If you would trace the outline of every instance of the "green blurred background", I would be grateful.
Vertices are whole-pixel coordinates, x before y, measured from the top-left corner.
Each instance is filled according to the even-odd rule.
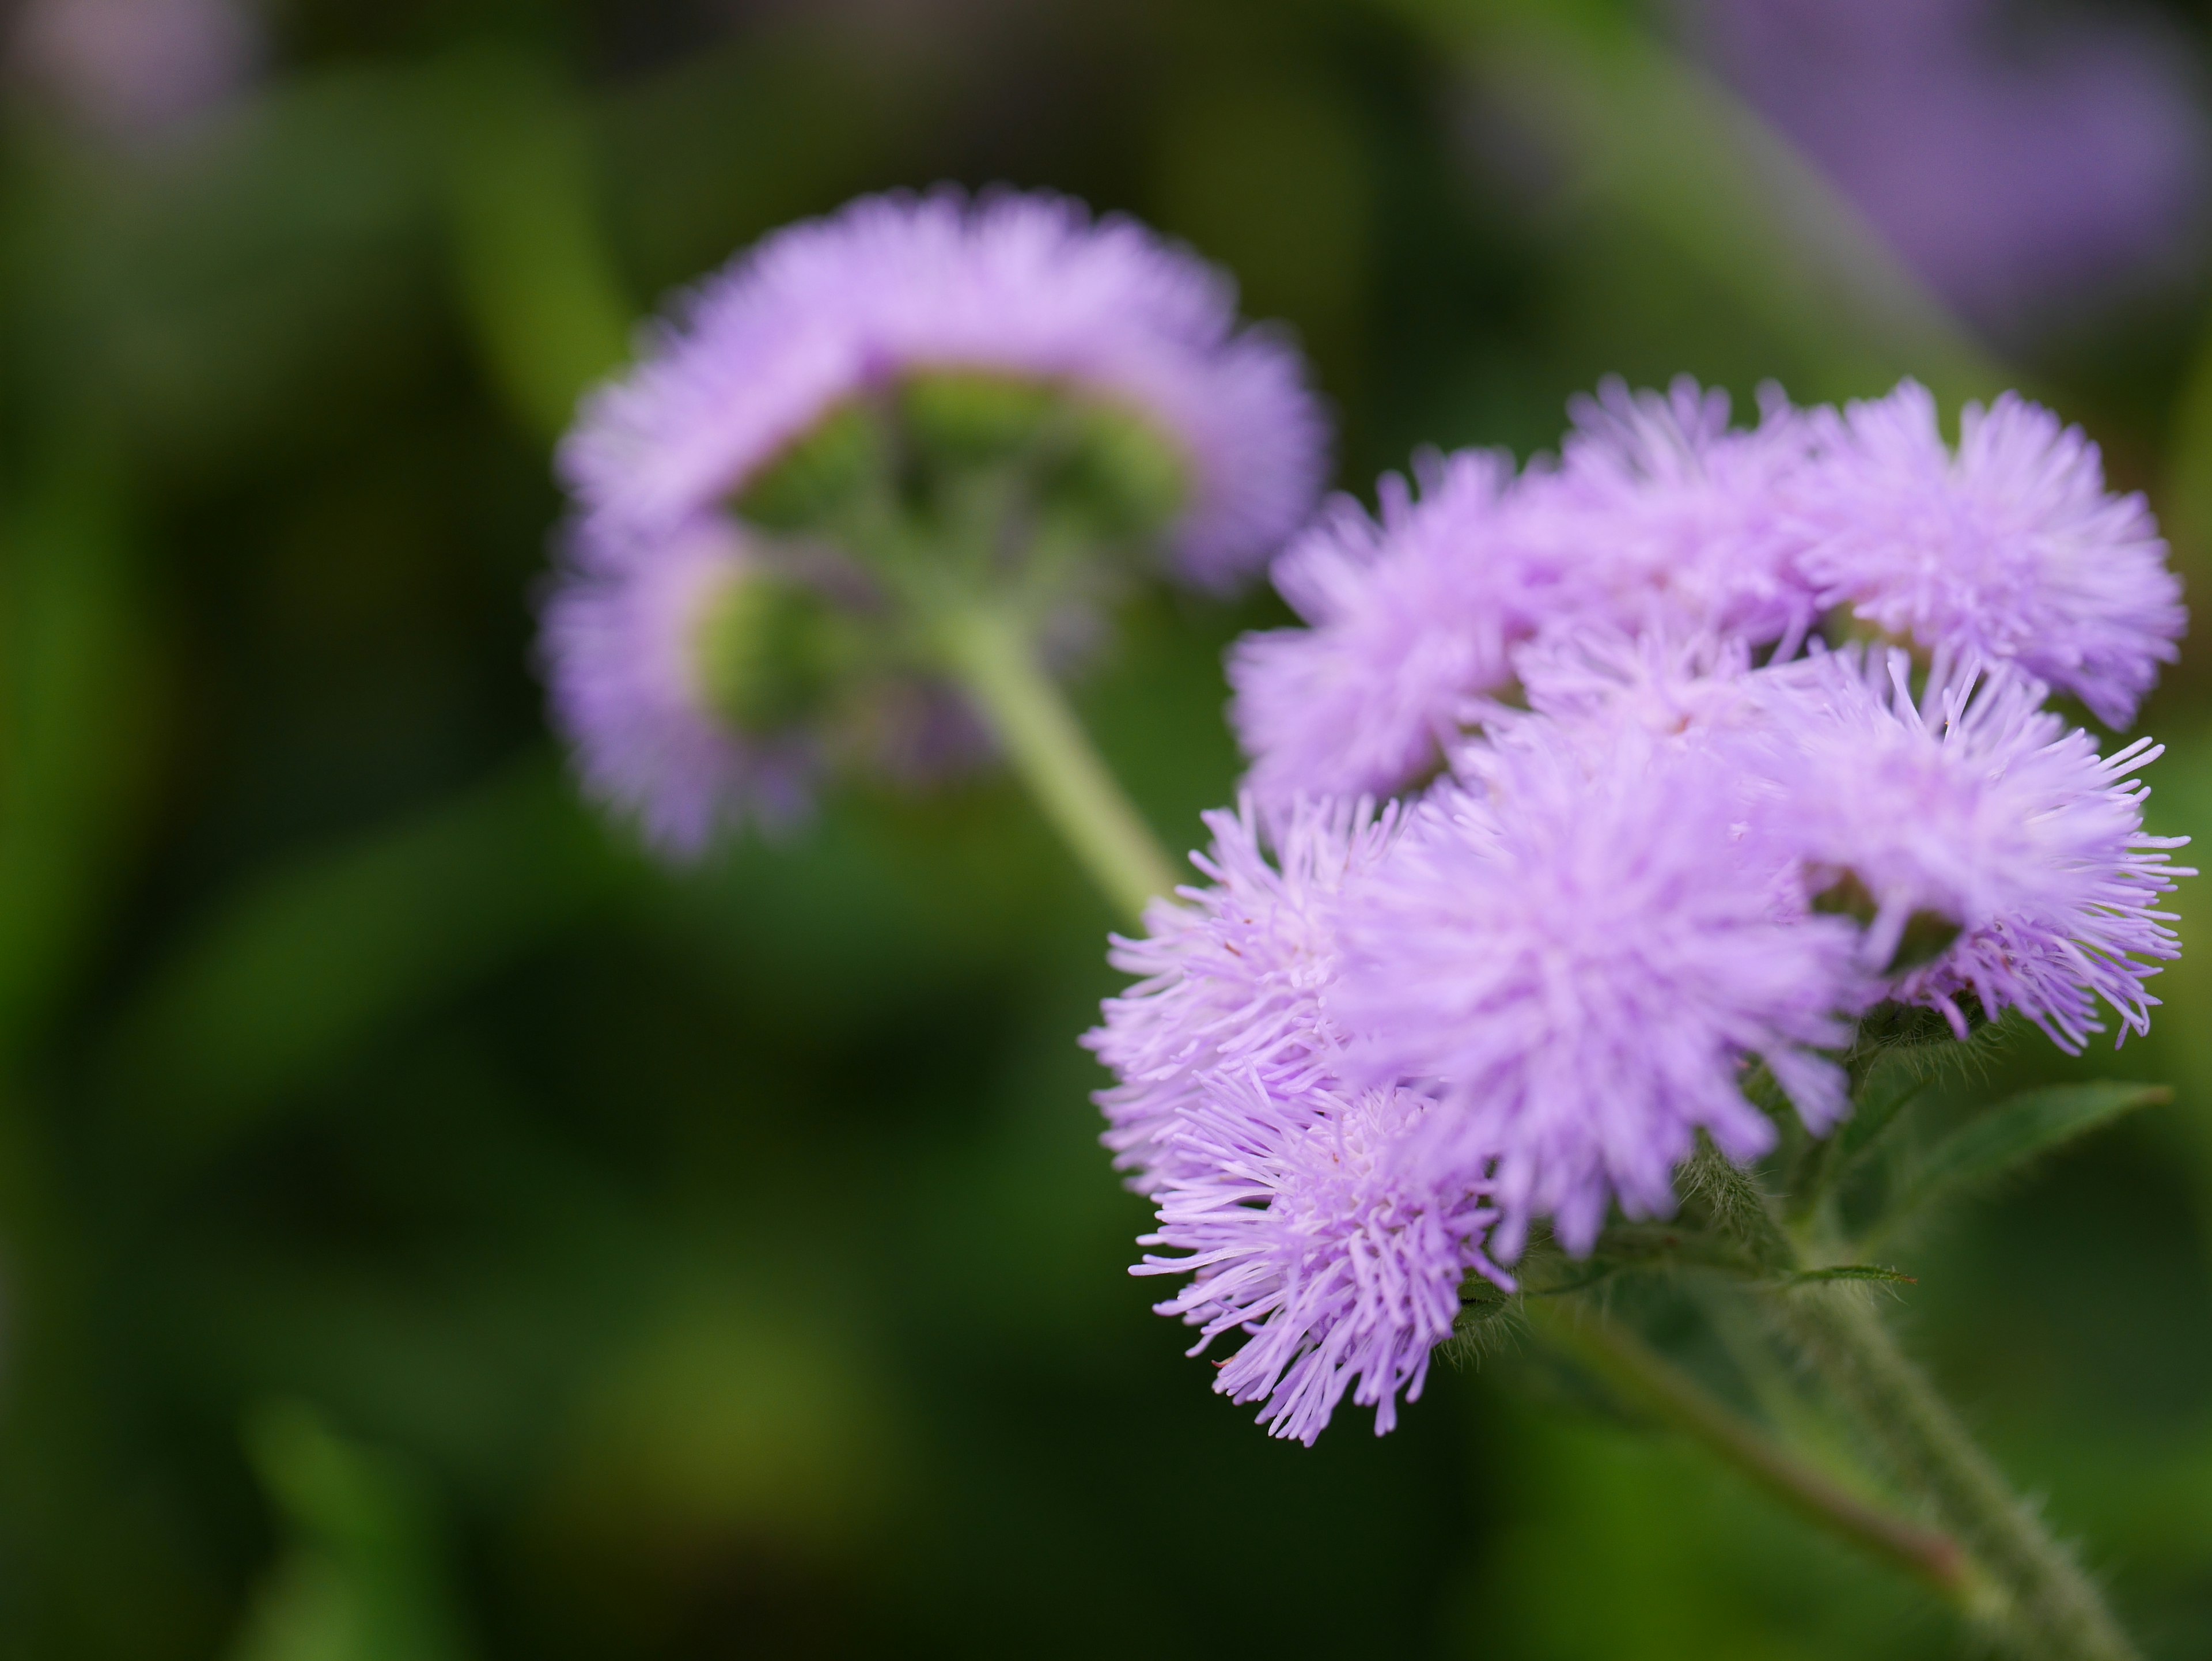
[[[1567,395],[1617,371],[1640,384],[1684,372],[1812,400],[1882,390],[1910,372],[1948,403],[2019,384],[2087,423],[2117,478],[2152,491],[2185,567],[2212,532],[2212,289],[2199,262],[2207,18],[2191,7],[2126,14],[2168,75],[2176,190],[2136,253],[1978,310],[1974,289],[1838,186],[1850,137],[1779,131],[1793,107],[1686,7],[1660,13],[1595,0],[21,0],[0,136],[0,1648],[27,1657],[242,1661],[1235,1652],[1480,1655],[1501,1661],[1901,1656],[1952,1652],[1943,1615],[1687,1451],[1550,1385],[1514,1355],[1440,1371],[1395,1436],[1349,1409],[1314,1451],[1270,1442],[1125,1274],[1145,1208],[1108,1171],[1075,1040],[1114,983],[1103,908],[1007,783],[852,790],[783,843],[670,874],[579,806],[546,733],[531,607],[560,513],[548,450],[580,386],[612,366],[635,317],[763,231],[865,190],[948,179],[1051,186],[1137,213],[1228,265],[1249,308],[1297,328],[1343,422],[1340,483],[1363,489],[1418,442],[1555,444]],[[2160,1658],[2212,1654],[2212,966],[2173,971],[2162,1025],[2069,1065],[2038,1039],[1990,1087],[2100,1073],[2171,1080],[2176,1102],[2101,1135],[1900,1260],[1919,1278],[1899,1312],[1972,1418],[2051,1512]],[[1169,840],[1232,793],[1222,648],[1273,599],[1154,595],[1081,691],[1103,745]],[[2212,682],[2200,653],[2161,691],[2146,725],[2172,745],[2153,776],[2163,829],[2212,825]],[[2014,68],[2117,9],[2022,14]]]

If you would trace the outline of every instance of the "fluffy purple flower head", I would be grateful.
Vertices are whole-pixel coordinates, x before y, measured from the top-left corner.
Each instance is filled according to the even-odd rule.
[[[696,857],[726,824],[751,818],[773,826],[803,813],[817,746],[802,732],[747,738],[715,711],[702,674],[702,634],[714,607],[760,569],[733,528],[707,520],[670,539],[653,560],[630,566],[583,567],[568,572],[545,605],[541,645],[556,723],[570,741],[588,793],[636,822],[650,843],[678,858]]]
[[[1266,855],[1255,806],[1248,797],[1238,813],[1211,812],[1212,849],[1192,860],[1210,884],[1181,890],[1182,904],[1158,900],[1147,914],[1146,937],[1113,942],[1113,965],[1139,978],[1127,993],[1104,1001],[1103,1025],[1082,1039],[1120,1081],[1095,1098],[1110,1126],[1103,1139],[1139,1192],[1151,1192],[1164,1180],[1175,1153],[1174,1128],[1231,1075],[1285,1098],[1302,1098],[1336,1085],[1343,1041],[1327,1006],[1339,969],[1335,914],[1346,881],[1374,864],[1395,832],[1396,817],[1346,804],[1300,805],[1274,825],[1275,861]]]
[[[1796,574],[1788,488],[1808,458],[1805,421],[1771,386],[1763,392],[1761,423],[1749,430],[1731,428],[1729,397],[1682,375],[1666,392],[1632,391],[1617,376],[1602,382],[1595,398],[1577,398],[1569,406],[1575,426],[1565,440],[1557,472],[1532,473],[1527,484],[1523,534],[1555,545],[1559,563],[1595,565],[1605,599],[1598,618],[1633,630],[1650,626],[1719,632],[1792,652],[1817,619],[1817,608]]]
[[[1971,989],[1989,1017],[2016,1007],[2070,1053],[2104,1027],[2097,1017],[2101,999],[2127,1031],[2145,1031],[2154,1003],[2143,983],[2179,950],[2160,899],[2187,870],[2171,866],[2168,851],[2187,841],[2145,834],[2142,810],[2148,787],[2132,776],[2161,753],[2145,739],[2101,757],[2088,734],[2042,709],[2045,688],[2015,672],[1936,677],[1920,702],[1911,696],[1905,654],[1844,652],[1793,666],[1770,677],[1778,753],[1767,770],[1778,787],[1773,830],[1802,861],[1814,888],[1847,876],[1871,911],[1862,949],[1863,966],[1875,974],[1891,964],[1914,916],[1936,917],[1959,932],[1947,949],[1897,979],[1892,995],[1942,1010],[1964,1036],[1958,994]]]
[[[1478,1184],[1407,1171],[1399,1154],[1435,1108],[1416,1094],[1385,1088],[1350,1097],[1277,1095],[1250,1074],[1223,1074],[1210,1098],[1176,1121],[1178,1177],[1158,1193],[1159,1229],[1139,1243],[1187,1255],[1148,1254],[1135,1273],[1193,1276],[1179,1295],[1158,1307],[1202,1329],[1194,1355],[1231,1330],[1249,1335],[1217,1372],[1214,1388],[1237,1402],[1264,1402],[1260,1416],[1273,1434],[1312,1444],[1348,1390],[1357,1404],[1374,1407],[1378,1435],[1395,1427],[1398,1396],[1418,1399],[1434,1347],[1450,1335],[1466,1277],[1479,1273],[1509,1288],[1511,1283],[1485,1252],[1484,1238],[1498,1215]]]
[[[1730,429],[1727,397],[1681,378],[1667,393],[1632,393],[1616,380],[1575,405],[1576,426],[1556,466],[1537,466],[1516,479],[1504,456],[1475,450],[1419,462],[1419,497],[1395,474],[1382,482],[1380,523],[1344,500],[1276,561],[1275,584],[1310,627],[1247,636],[1231,654],[1232,721],[1254,764],[1248,786],[1269,806],[1304,795],[1395,793],[1434,770],[1468,728],[1495,715],[1484,700],[1515,679],[1515,648],[1565,630],[1708,634],[1793,652],[1817,618],[1818,606],[1797,575],[1787,487],[1808,459],[1804,420],[1771,397],[1758,429]]]
[[[1492,745],[1526,742],[1546,745],[1589,734],[1602,743],[1622,727],[1637,728],[1660,741],[1680,739],[1702,744],[1724,741],[1762,720],[1748,647],[1741,639],[1710,633],[1628,635],[1607,625],[1559,629],[1514,653],[1515,667],[1528,707],[1526,712],[1499,708],[1486,713],[1484,723]],[[1480,757],[1462,753],[1479,770]]]
[[[1355,1032],[1354,1079],[1432,1089],[1440,1104],[1415,1139],[1415,1165],[1464,1175],[1492,1171],[1504,1256],[1516,1256],[1530,1220],[1548,1214],[1568,1250],[1589,1250],[1613,1199],[1632,1214],[1663,1214],[1673,1206],[1672,1173],[1703,1129],[1733,1159],[1753,1158],[1771,1146],[1773,1129],[1739,1088],[1747,1060],[1762,1058],[1812,1128],[1824,1129],[1844,1109],[1840,1074],[1813,1051],[1845,1041],[1836,1012],[1860,1001],[1854,928],[1838,918],[1789,917],[1784,870],[1749,824],[1741,776],[1712,754],[1624,726],[1606,743],[1511,745],[1468,752],[1473,787],[1435,796],[1343,906],[1340,1019]]]
[[[592,396],[562,452],[562,471],[584,507],[588,533],[611,550],[653,549],[671,531],[728,499],[838,408],[922,370],[981,371],[1066,385],[1145,418],[1179,449],[1188,473],[1184,510],[1171,535],[1185,576],[1206,587],[1230,587],[1309,513],[1323,471],[1328,432],[1295,350],[1276,334],[1238,329],[1231,284],[1223,274],[1125,218],[1091,219],[1082,204],[1056,194],[1000,192],[975,199],[944,188],[925,196],[878,195],[771,235],[702,288],[635,372]]]
[[[2107,493],[2097,446],[2043,408],[2008,392],[1987,410],[1967,405],[1955,455],[1942,437],[1931,394],[1909,380],[1885,399],[1814,416],[1822,454],[1800,495],[1808,543],[1801,563],[1822,605],[1845,605],[1878,628],[1960,660],[2014,661],[2033,676],[2079,697],[2102,721],[2127,725],[2186,624],[2179,583],[2142,496]]]
[[[1255,764],[1247,787],[1270,808],[1302,797],[1391,793],[1436,768],[1457,734],[1472,697],[1502,687],[1511,676],[1508,650],[1559,603],[1546,597],[1554,574],[1530,567],[1512,539],[1506,502],[1514,469],[1502,453],[1470,451],[1416,459],[1419,495],[1397,474],[1382,481],[1380,521],[1342,497],[1275,563],[1273,583],[1310,627],[1249,634],[1234,647],[1229,666],[1232,722]]]

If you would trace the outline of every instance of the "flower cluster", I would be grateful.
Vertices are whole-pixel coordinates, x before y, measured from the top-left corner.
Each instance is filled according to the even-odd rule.
[[[2106,494],[2093,446],[2017,397],[1966,413],[1954,452],[1919,386],[1840,411],[1799,411],[1770,393],[1754,429],[1732,429],[1724,399],[1681,383],[1663,397],[1610,386],[1581,406],[1559,459],[1521,471],[1488,453],[1421,459],[1415,488],[1386,479],[1379,519],[1338,502],[1280,558],[1277,584],[1312,626],[1249,638],[1232,657],[1238,725],[1255,761],[1243,811],[1215,818],[1201,885],[1152,912],[1147,938],[1116,944],[1115,964],[1141,977],[1088,1040],[1121,1082],[1102,1095],[1112,1145],[1160,1215],[1139,1272],[1191,1277],[1162,1311],[1245,1342],[1216,1380],[1280,1433],[1310,1440],[1347,1389],[1385,1431],[1451,1320],[1454,1282],[1504,1275],[1540,1223],[1571,1252],[1589,1252],[1612,1214],[1663,1214],[1700,1135],[1740,1162],[1772,1148],[1777,1122],[1746,1090],[1756,1069],[1814,1135],[1850,1110],[1837,1053],[1869,1009],[1888,1001],[1940,1010],[1957,1031],[2014,1010],[2074,1051],[2112,1015],[2125,1033],[2148,1023],[2147,979],[2177,948],[2160,901],[2182,872],[2142,824],[2147,739],[2106,755],[2045,703],[2062,691],[2114,723],[2130,717],[2183,627],[2177,586],[2141,500]]]
[[[1239,328],[1231,285],[1221,273],[1124,218],[1091,219],[1079,203],[1046,193],[941,192],[862,198],[830,217],[776,232],[705,284],[648,340],[641,364],[588,399],[559,460],[578,508],[566,569],[550,606],[544,648],[556,707],[592,787],[672,854],[694,855],[727,822],[790,816],[819,762],[862,730],[941,726],[910,707],[942,684],[915,602],[957,586],[957,559],[987,550],[991,577],[1039,613],[1035,633],[1066,629],[1107,582],[1101,553],[1158,547],[1176,579],[1211,591],[1230,588],[1257,568],[1310,512],[1322,474],[1328,432],[1297,351],[1274,332]],[[739,709],[714,694],[716,682],[787,669],[795,654],[804,674]],[[755,577],[747,634],[717,623],[739,569]],[[853,649],[824,651],[825,636],[843,634]]]
[[[1883,400],[1801,412],[1770,393],[1758,428],[1731,429],[1726,398],[1680,381],[1667,394],[1632,394],[1616,382],[1583,403],[1558,460],[1514,476],[1504,459],[1483,452],[1418,462],[1420,495],[1388,478],[1380,522],[1339,501],[1278,563],[1277,586],[1310,627],[1254,636],[1233,655],[1234,721],[1255,764],[1250,788],[1270,806],[1302,795],[1395,792],[1435,771],[1490,697],[1514,682],[1516,644],[1601,628],[1632,633],[1709,631],[1786,660],[1833,614],[1955,662],[2015,663],[2117,727],[2128,722],[2185,626],[2179,586],[2141,496],[2107,494],[2095,446],[2014,395],[1966,411],[1956,452],[1943,441],[1930,395],[1909,381]]]

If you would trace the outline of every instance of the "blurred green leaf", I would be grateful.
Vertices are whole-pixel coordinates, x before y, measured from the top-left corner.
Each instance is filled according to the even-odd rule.
[[[161,972],[125,1025],[112,1082],[143,1116],[195,1142],[224,1135],[328,1074],[389,1024],[449,997],[597,909],[622,890],[638,867],[623,861],[565,775],[545,757],[534,755],[482,786],[365,837],[254,879],[222,905]]]
[[[2019,1171],[2034,1160],[2136,1109],[2170,1102],[2172,1092],[2165,1086],[2104,1081],[2049,1086],[2021,1092],[1978,1116],[1935,1145],[1911,1165],[1893,1203],[1868,1238],[1885,1238],[1940,1205]]]
[[[459,292],[481,355],[514,413],[533,431],[550,440],[567,428],[580,392],[628,357],[634,308],[613,266],[602,229],[590,131],[575,99],[550,66],[520,54],[485,47],[443,65],[439,88],[447,113],[449,198]]]
[[[97,919],[119,891],[112,866],[123,851],[132,804],[144,787],[149,750],[153,650],[131,566],[125,484],[118,458],[100,438],[88,435],[63,444],[0,528],[0,1067],[14,1065],[71,970],[84,960]]]
[[[265,1488],[283,1515],[293,1541],[258,1591],[230,1661],[460,1661],[470,1653],[447,1582],[438,1533],[427,1497],[410,1475],[387,1457],[342,1438],[310,1407],[287,1402],[264,1406],[247,1422],[246,1444]]]

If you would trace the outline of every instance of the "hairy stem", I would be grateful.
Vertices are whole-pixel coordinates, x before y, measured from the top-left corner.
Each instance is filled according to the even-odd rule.
[[[1799,1261],[1756,1177],[1704,1142],[1683,1170],[1686,1196],[1741,1243],[1750,1260],[1768,1274],[1764,1297],[1784,1335],[1808,1359],[1893,1463],[1899,1479],[1923,1498],[1996,1584],[2000,1594],[1990,1606],[1995,1628],[2017,1653],[2043,1661],[2136,1661],[2136,1654],[2089,1578],[2008,1482],[1924,1374],[1901,1352],[1863,1290],[1832,1282],[1808,1285],[1793,1279]]]
[[[1567,1309],[1547,1299],[1529,1303],[1531,1317],[1546,1336],[1632,1402],[1642,1404],[1669,1427],[1688,1436],[1795,1513],[1915,1578],[1967,1613],[1985,1617],[1991,1589],[1960,1544],[1950,1536],[1882,1508],[1851,1491],[1722,1402],[1626,1329],[1594,1308]]]
[[[990,725],[1043,813],[1094,881],[1128,922],[1139,922],[1149,900],[1173,893],[1175,868],[1154,835],[1120,787],[1054,682],[1037,661],[1030,635],[1017,615],[986,602],[949,610],[937,619],[935,634],[944,660]]]
[[[2032,1506],[2017,1494],[1923,1372],[1901,1351],[1861,1289],[1827,1285],[1778,1291],[1771,1299],[1783,1327],[1887,1452],[1902,1478],[1926,1497],[1938,1516],[2008,1593],[2000,1629],[2021,1654],[2054,1661],[2136,1661],[2137,1652],[2071,1553],[2049,1532]]]

